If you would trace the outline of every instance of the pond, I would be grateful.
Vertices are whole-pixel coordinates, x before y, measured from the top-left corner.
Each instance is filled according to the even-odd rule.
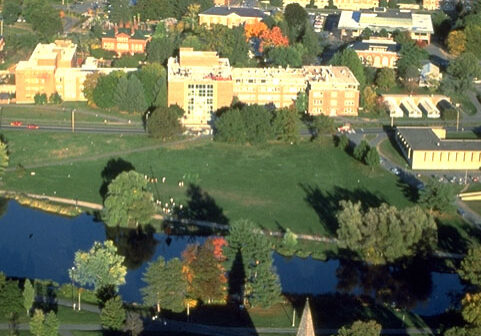
[[[9,276],[50,279],[62,284],[70,282],[67,271],[72,265],[75,252],[80,249],[87,250],[91,247],[94,241],[102,241],[107,238],[115,240],[120,253],[126,256],[127,264],[129,268],[126,279],[126,284],[120,287],[120,292],[125,301],[141,302],[140,288],[144,286],[142,276],[149,261],[154,260],[161,255],[167,259],[178,257],[188,244],[196,242],[202,243],[205,238],[199,237],[169,237],[163,234],[145,235],[140,237],[117,230],[106,230],[102,222],[96,222],[92,216],[84,214],[75,218],[66,218],[23,207],[11,200],[4,215],[0,219],[1,234],[0,239],[0,270]],[[463,292],[463,287],[457,275],[436,272],[422,262],[415,262],[407,267],[371,268],[351,262],[340,260],[319,261],[311,258],[283,257],[274,253],[274,262],[280,277],[283,292],[294,294],[329,294],[337,292],[358,295],[367,295],[379,301],[398,305],[421,315],[435,315],[443,312],[450,307]]]

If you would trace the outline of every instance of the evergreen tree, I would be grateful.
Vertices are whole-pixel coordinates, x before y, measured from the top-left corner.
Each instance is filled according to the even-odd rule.
[[[139,313],[128,311],[126,317],[126,319],[124,329],[125,332],[129,332],[131,336],[137,336],[141,334],[143,330],[143,322],[141,318]]]
[[[277,109],[273,112],[272,129],[273,127],[274,137],[278,140],[286,142],[297,142],[299,135],[298,118],[295,109],[285,109]]]
[[[116,296],[116,297],[109,300],[106,303],[100,314],[100,318],[102,326],[107,329],[114,330],[119,331],[117,330],[122,330],[126,316],[126,313],[120,296]]]
[[[0,316],[4,317],[11,313],[15,313],[19,314],[24,311],[23,300],[23,296],[21,291],[18,285],[18,281],[11,280],[7,280],[4,284],[0,289]]]
[[[45,315],[44,326],[44,336],[57,336],[60,323],[54,311],[50,311]]]
[[[330,62],[330,64],[335,65],[340,65],[347,66],[352,72],[360,84],[362,90],[366,83],[365,71],[364,73],[364,67],[359,58],[356,52],[351,48],[347,48],[335,53]]]
[[[454,201],[455,197],[455,191],[450,184],[442,183],[434,179],[430,179],[425,185],[423,190],[420,191],[418,203],[422,206],[428,209],[432,212],[433,210],[440,211],[445,211],[453,208]]]
[[[481,247],[475,247],[469,249],[467,254],[461,262],[461,266],[458,272],[461,278],[467,281],[476,286],[481,287],[481,262],[480,264],[481,256]]]
[[[9,159],[8,153],[7,146],[4,142],[0,141],[0,179],[2,178],[8,165]]]
[[[35,299],[35,291],[29,279],[26,279],[25,283],[24,284],[24,289],[23,294],[24,300],[23,305],[26,311],[28,317],[33,304]]]
[[[371,147],[365,156],[364,161],[366,164],[367,165],[371,167],[374,167],[379,165],[380,159],[377,149],[375,147]]]
[[[128,111],[128,104],[129,104],[127,100],[128,90],[128,83],[129,81],[126,76],[122,76],[118,81],[116,89],[114,95],[114,102],[120,110],[124,111]]]
[[[362,140],[355,148],[353,154],[354,158],[362,162],[367,154],[370,148],[369,144],[364,140]]]
[[[35,336],[43,336],[45,335],[44,324],[44,319],[45,317],[43,311],[39,309],[36,309],[33,316],[30,321],[29,324],[30,333],[34,335]]]
[[[147,121],[147,130],[150,136],[157,138],[169,138],[179,134],[182,132],[182,126],[179,118],[181,118],[184,112],[181,108],[175,105],[168,107],[164,106],[160,106],[156,108],[153,112],[149,114]]]
[[[235,108],[234,109],[230,109],[223,113],[215,122],[215,128],[214,139],[221,142],[236,143],[242,144],[247,142],[246,126],[245,125],[244,119],[239,109]]]

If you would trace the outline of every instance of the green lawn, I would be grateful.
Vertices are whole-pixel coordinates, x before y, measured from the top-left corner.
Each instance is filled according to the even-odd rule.
[[[407,164],[406,160],[404,158],[398,150],[398,149],[393,146],[389,139],[384,139],[379,145],[379,147],[380,153],[387,157],[387,158],[395,164],[401,167],[405,167]]]
[[[469,202],[465,202],[468,207],[475,212],[481,216],[481,201],[467,201]]]
[[[139,172],[161,178],[166,176],[166,183],[152,186],[162,201],[174,196],[176,201],[186,201],[187,183],[192,182],[200,187],[202,192],[208,192],[202,199],[214,215],[221,212],[230,220],[249,218],[269,229],[290,228],[295,232],[331,234],[335,231],[333,215],[340,199],[362,200],[373,205],[383,201],[402,207],[410,204],[397,183],[397,177],[379,168],[373,170],[353,159],[349,155],[330,144],[303,143],[296,145],[236,146],[203,141],[199,143],[120,156],[132,164]],[[21,162],[25,167],[32,162],[48,162],[78,155],[84,157],[103,152],[119,151],[152,141],[144,137],[126,137],[77,134],[72,137],[66,134],[35,133],[39,140],[33,141],[18,133],[8,133],[8,137],[12,167]],[[101,173],[110,158],[33,169],[36,175],[31,176],[29,169],[21,179],[15,171],[8,172],[4,179],[6,189],[54,195],[100,202],[101,197],[98,191],[102,183]],[[178,180],[186,180],[184,189],[178,186]],[[215,206],[221,209],[217,212]]]

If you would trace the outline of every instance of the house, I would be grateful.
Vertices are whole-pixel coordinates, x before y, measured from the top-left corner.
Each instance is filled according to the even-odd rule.
[[[212,25],[217,24],[224,25],[230,28],[238,26],[245,24],[252,24],[261,21],[266,15],[263,11],[254,8],[234,7],[219,6],[215,6],[210,8],[203,12],[199,14],[199,24],[207,26],[209,29]]]
[[[306,92],[308,100],[308,113],[315,115],[323,114],[333,116],[354,116],[358,115],[359,99],[359,83],[349,69],[343,66],[305,66],[301,68],[231,68],[228,58],[220,58],[215,52],[195,51],[191,48],[180,48],[178,59],[173,57],[168,60],[168,105],[178,105],[186,111],[183,122],[186,127],[203,129],[210,128],[214,112],[223,107],[230,106],[234,97],[247,104],[273,105],[278,108],[289,107],[295,102],[299,93]]]
[[[439,67],[428,61],[424,61],[426,62],[423,62],[420,74],[419,85],[421,87],[429,87],[433,85],[433,81],[441,82],[442,78],[442,74],[440,71]]]
[[[362,63],[366,66],[381,68],[385,67],[392,68],[396,68],[396,63],[399,58],[400,45],[395,42],[391,39],[385,38],[371,37],[370,39],[366,40],[357,41],[349,45],[357,54]]]
[[[136,53],[143,53],[146,51],[146,47],[151,38],[151,32],[136,29],[137,25],[133,24],[130,28],[119,28],[116,24],[113,29],[103,33],[101,41],[101,47],[102,49],[116,52],[119,56],[124,54],[128,54],[132,55]]]
[[[443,95],[418,95],[396,94],[383,94],[381,97],[391,118],[401,118],[405,116],[412,118],[420,118],[424,116],[428,118],[440,118],[440,110],[438,106],[441,102],[445,102],[449,104],[448,101],[451,99]]]
[[[338,25],[342,37],[348,37],[352,38],[360,36],[365,28],[369,28],[371,31],[378,32],[385,29],[389,34],[397,30],[402,31],[408,31],[413,39],[426,44],[430,44],[430,38],[434,31],[430,14],[420,14],[414,13],[408,10],[392,10],[383,9],[379,10],[351,11],[342,10]]]
[[[413,170],[479,170],[481,167],[481,139],[446,139],[446,130],[442,128],[418,127],[397,127],[395,137],[397,143],[403,154]]]

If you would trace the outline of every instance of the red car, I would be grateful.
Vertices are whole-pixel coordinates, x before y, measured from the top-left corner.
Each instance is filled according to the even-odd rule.
[[[14,121],[9,124],[12,126],[13,126],[17,127],[22,126],[22,122],[20,121]]]
[[[38,125],[34,124],[31,124],[27,125],[27,128],[30,129],[37,129],[40,127]]]

